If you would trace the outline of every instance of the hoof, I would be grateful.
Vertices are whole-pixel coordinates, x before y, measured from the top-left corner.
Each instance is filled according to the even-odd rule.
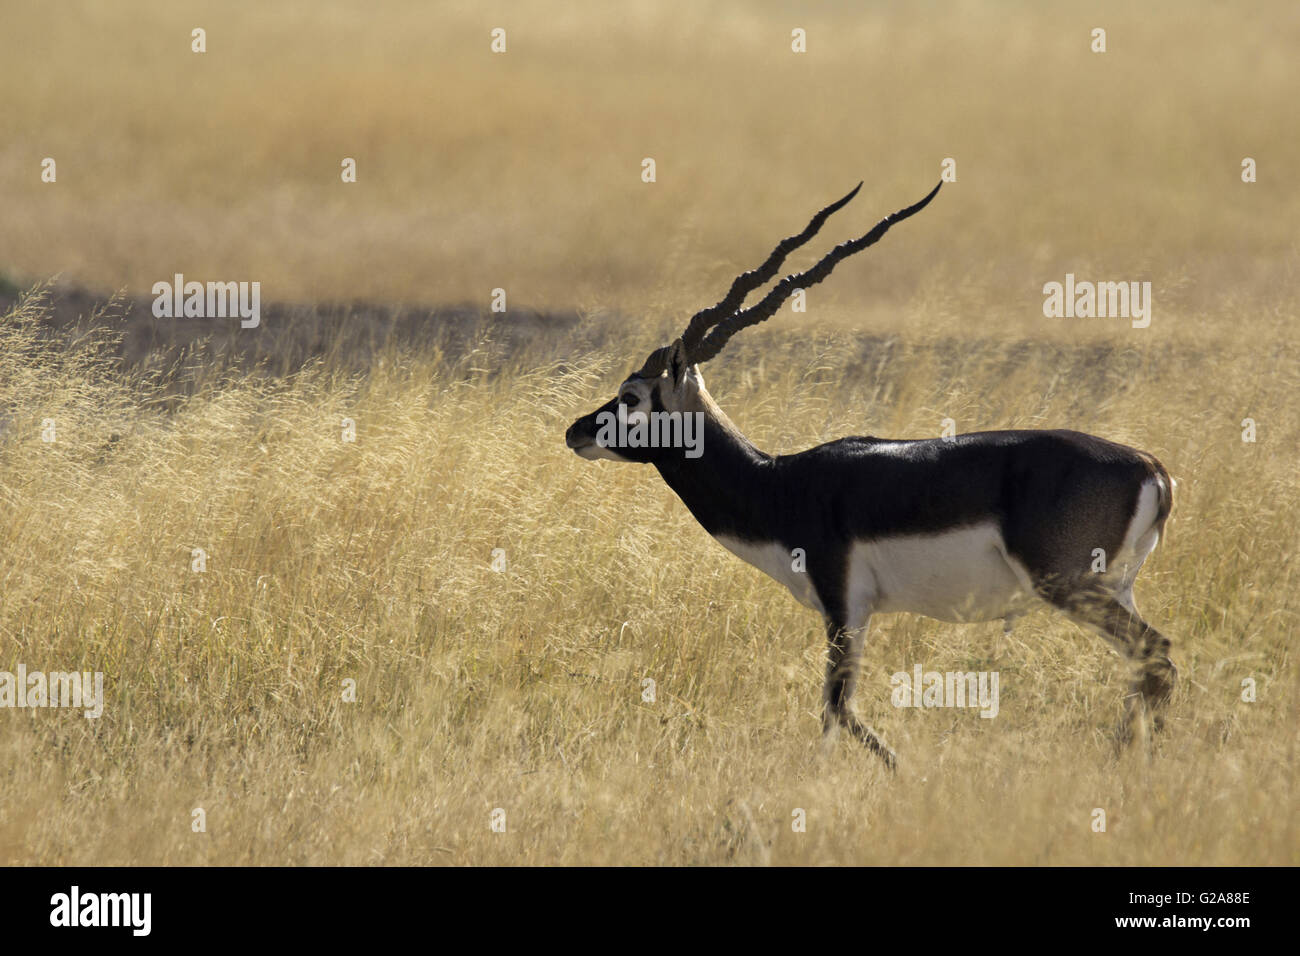
[[[1169,657],[1148,662],[1141,680],[1140,689],[1143,699],[1148,706],[1162,706],[1169,701],[1177,682],[1177,669]]]

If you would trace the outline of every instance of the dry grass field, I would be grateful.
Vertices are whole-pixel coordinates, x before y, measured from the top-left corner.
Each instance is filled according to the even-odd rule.
[[[1294,95],[1295,5],[1152,4],[647,4],[201,3],[130,2],[9,5],[0,35],[0,269],[11,305],[0,318],[0,669],[103,671],[104,713],[0,708],[0,864],[1300,864],[1297,806],[1300,440]],[[845,739],[821,750],[822,623],[777,585],[715,545],[651,468],[581,461],[563,446],[568,422],[610,398],[622,377],[818,208],[864,178],[863,194],[787,265],[797,268],[930,189],[947,156],[959,173],[930,207],[809,293],[809,307],[743,333],[703,372],[712,394],[761,449],[789,453],[848,433],[930,438],[948,417],[962,430],[1070,426],[1156,454],[1179,482],[1168,533],[1137,582],[1142,613],[1172,639],[1182,681],[1155,747],[1116,758],[1110,741],[1125,685],[1119,661],[1098,638],[1056,614],[1034,613],[1012,631],[898,615],[873,619],[856,708],[900,753],[897,775]],[[262,282],[264,323],[142,317],[152,283],[174,275]],[[1120,319],[1043,317],[1042,285],[1066,275],[1153,283],[1151,327]],[[893,708],[888,675],[924,668],[1000,672],[1000,713]],[[56,305],[69,285],[127,300],[66,323]],[[413,310],[421,334],[399,335],[340,302]],[[358,182],[340,182],[341,158],[357,158]],[[507,313],[487,312],[495,287],[508,290]],[[226,346],[190,343],[204,322]],[[807,29],[808,53],[790,52],[792,28]],[[1107,53],[1088,50],[1095,26],[1107,28]],[[193,27],[207,29],[207,53],[189,51]],[[1259,182],[1242,183],[1242,158],[1258,161]],[[505,55],[488,50],[496,26],[509,34]],[[657,159],[657,182],[641,182],[642,158]],[[57,160],[57,182],[41,182],[42,158]]]

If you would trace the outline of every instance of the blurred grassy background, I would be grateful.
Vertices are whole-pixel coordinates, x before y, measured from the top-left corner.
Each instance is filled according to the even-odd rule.
[[[657,323],[689,311],[823,204],[865,178],[864,193],[822,239],[826,246],[925,194],[945,157],[957,159],[958,180],[927,215],[817,294],[823,304],[851,306],[851,323],[867,323],[917,296],[953,312],[1003,327],[1018,318],[1041,330],[1041,283],[1069,271],[1152,279],[1163,310],[1234,314],[1242,284],[1280,296],[1293,283],[1297,194],[1286,171],[1300,162],[1292,113],[1300,12],[1293,4],[906,4],[665,3],[610,6],[595,4],[131,2],[8,5],[0,52],[6,95],[0,163],[6,226],[0,234],[0,267],[28,281],[57,272],[88,285],[140,294],[169,274],[258,278],[268,300],[375,298],[417,303],[482,302],[500,285],[519,306],[581,308],[612,303]],[[1244,155],[1260,161],[1260,182],[1247,187],[1238,176]],[[507,28],[508,53],[490,53],[489,30]],[[1108,29],[1108,53],[1089,52],[1092,27]],[[342,157],[358,159],[359,183],[340,182]],[[60,182],[41,184],[39,162],[56,158]],[[190,53],[190,29],[207,29],[208,53]],[[808,54],[790,52],[792,27],[808,30]],[[657,159],[658,182],[641,183],[640,161]]]
[[[58,301],[89,314],[91,295],[23,301],[0,321],[0,669],[104,669],[109,699],[100,721],[62,712],[0,711],[0,863],[1300,863],[1296,826],[1297,473],[1296,212],[1293,82],[1300,16],[1292,5],[1148,4],[658,4],[654,5],[130,3],[7,4],[0,40],[0,270],[13,290],[57,273],[70,285],[145,299],[69,328]],[[608,398],[622,374],[826,202],[865,178],[864,192],[791,267],[925,194],[948,156],[959,170],[934,205],[809,294],[809,309],[745,333],[704,371],[713,394],[761,448],[784,453],[848,433],[929,437],[951,416],[961,429],[1073,426],[1153,451],[1180,482],[1168,535],[1137,584],[1143,613],[1172,638],[1184,682],[1153,760],[1112,760],[1108,739],[1124,687],[1118,663],[1099,640],[1060,618],[1036,614],[1005,638],[999,625],[950,626],[903,614],[873,621],[858,705],[905,761],[896,780],[846,742],[826,759],[817,754],[822,628],[777,586],[716,547],[651,470],[581,462],[562,446],[567,422]],[[261,280],[268,310],[260,329],[212,328],[228,348],[193,343],[195,324],[145,320],[150,284],[180,271],[193,279]],[[999,669],[1001,716],[889,708],[887,675],[921,661],[929,669]],[[1044,319],[1041,286],[1070,271],[1082,278],[1152,281],[1154,322]],[[505,316],[478,315],[498,285],[511,297]],[[490,54],[489,30],[507,28],[509,53]],[[341,157],[358,159],[359,183],[339,182]],[[491,808],[507,809],[509,834],[488,832]],[[1109,53],[1088,52],[1092,27],[1107,28]],[[1240,182],[1242,157],[1259,160],[1260,182]],[[58,184],[39,182],[43,157],[58,160]],[[794,26],[808,30],[808,54],[789,52]],[[192,27],[207,29],[208,53],[189,52]],[[209,551],[207,574],[189,571],[193,547]],[[208,810],[208,833],[190,832],[192,807]],[[1259,681],[1259,702],[1240,702],[1242,678]],[[1108,810],[1108,834],[1091,833],[1092,808]],[[658,160],[658,183],[640,182],[644,156]],[[790,832],[793,808],[809,811],[808,833]],[[1240,441],[1245,416],[1259,422],[1259,442]],[[640,702],[645,676],[657,680],[658,703]],[[358,442],[340,442],[342,418],[357,421]],[[358,681],[358,704],[341,702],[343,679]],[[39,440],[45,418],[58,422],[58,442]],[[269,364],[234,361],[235,345]]]

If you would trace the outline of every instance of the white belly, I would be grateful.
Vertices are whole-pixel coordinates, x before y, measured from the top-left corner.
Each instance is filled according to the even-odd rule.
[[[852,548],[849,564],[849,595],[850,617],[865,613],[915,612],[944,621],[985,621],[1008,617],[1033,602],[1028,573],[1008,554],[997,526],[989,523],[928,535],[905,536],[858,542]]]
[[[847,615],[850,626],[872,613],[913,612],[946,621],[983,621],[1005,618],[1020,611],[1033,602],[1028,574],[1007,554],[998,528],[991,523],[929,535],[904,536],[857,542],[851,548],[847,570]],[[777,542],[748,542],[720,535],[717,539],[727,549],[785,586],[801,604],[825,613],[800,556]]]

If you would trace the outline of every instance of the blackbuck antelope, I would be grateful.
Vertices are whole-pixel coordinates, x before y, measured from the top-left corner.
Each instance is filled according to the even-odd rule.
[[[607,404],[571,424],[565,441],[581,458],[652,463],[705,529],[726,548],[786,586],[798,601],[824,615],[829,647],[822,726],[829,736],[841,725],[893,767],[896,755],[849,709],[867,627],[872,613],[915,612],[945,621],[1009,621],[1040,600],[1099,632],[1135,666],[1119,736],[1125,741],[1145,712],[1165,704],[1177,680],[1168,640],[1140,618],[1133,600],[1134,577],[1158,540],[1171,507],[1173,483],[1152,455],[1088,434],[1065,430],[1008,430],[917,440],[848,437],[790,455],[772,456],[756,448],[724,414],[706,389],[697,365],[715,357],[735,333],[771,317],[791,294],[826,279],[839,261],[877,242],[891,226],[921,211],[939,191],[884,219],[862,237],[840,244],[809,270],[782,278],[755,306],[741,309],[746,296],[773,277],[788,254],[812,238],[828,217],[855,197],[860,186],[816,214],[803,232],[782,240],[758,270],[739,275],[722,301],[695,314],[679,339],[653,352]],[[687,418],[701,425],[700,443],[694,450],[672,441],[633,440],[635,426]]]

